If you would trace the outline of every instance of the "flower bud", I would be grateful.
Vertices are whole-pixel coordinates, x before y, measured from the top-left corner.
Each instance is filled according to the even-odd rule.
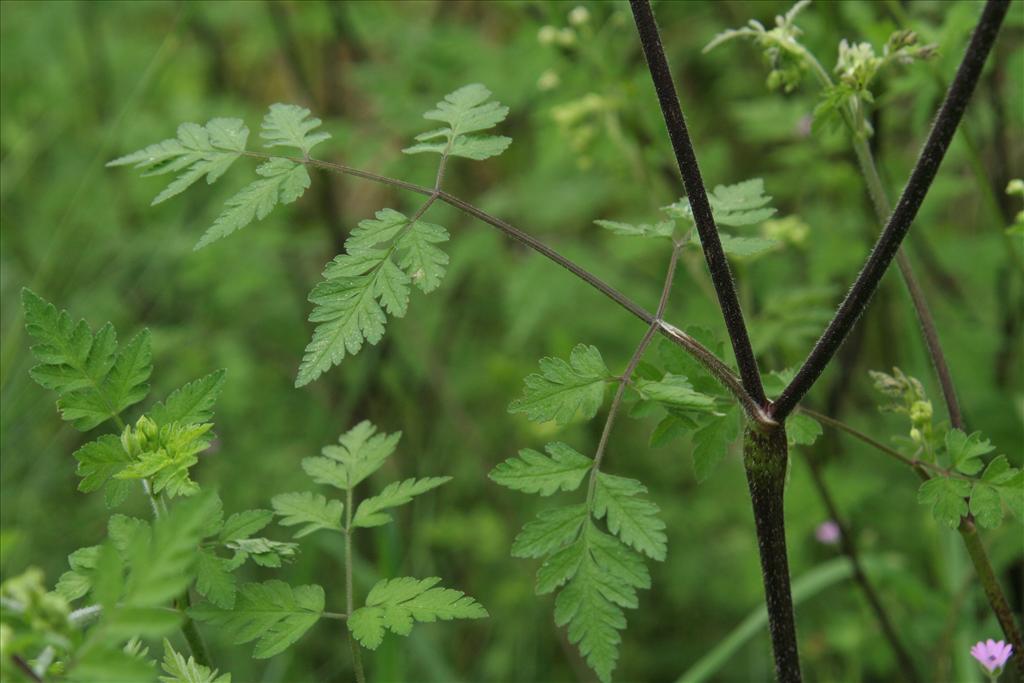
[[[565,47],[572,47],[576,42],[576,32],[570,28],[563,28],[557,32],[557,41],[560,46]]]
[[[547,91],[552,90],[560,85],[560,78],[554,70],[549,69],[542,73],[538,79],[537,84],[538,89],[542,91]]]
[[[550,45],[555,43],[558,37],[558,29],[550,25],[546,25],[539,28],[537,36],[538,42],[542,45]]]
[[[570,24],[574,26],[580,26],[589,22],[590,18],[590,12],[585,6],[577,6],[569,12],[568,19]]]
[[[911,420],[914,424],[929,423],[933,415],[933,409],[930,401],[915,401],[910,408],[910,416]]]

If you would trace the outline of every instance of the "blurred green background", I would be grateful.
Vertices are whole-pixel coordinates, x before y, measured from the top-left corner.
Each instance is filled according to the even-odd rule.
[[[5,577],[39,565],[52,583],[66,567],[66,553],[102,539],[106,517],[101,497],[78,494],[72,451],[87,438],[59,421],[51,395],[33,383],[17,297],[24,285],[97,325],[109,318],[125,338],[144,325],[154,331],[154,397],[219,367],[229,378],[216,415],[219,443],[195,473],[202,484],[219,487],[227,508],[266,507],[272,495],[306,486],[299,462],[364,417],[405,436],[383,479],[452,473],[455,481],[398,512],[398,524],[362,534],[356,587],[393,575],[440,576],[481,600],[490,620],[418,627],[409,640],[391,637],[366,663],[372,681],[588,681],[593,676],[553,622],[551,598],[532,595],[536,563],[508,557],[512,537],[547,502],[500,489],[484,476],[498,461],[557,436],[585,452],[595,447],[602,422],[536,426],[505,411],[541,355],[565,356],[577,341],[598,345],[612,369],[621,368],[644,331],[643,325],[556,266],[444,205],[429,216],[452,231],[450,272],[439,292],[417,299],[383,339],[302,391],[291,386],[310,329],[306,295],[351,228],[379,208],[414,209],[419,199],[361,180],[318,173],[302,201],[197,254],[191,248],[228,196],[249,179],[242,171],[149,209],[161,182],[103,168],[105,161],[172,135],[178,122],[237,115],[254,127],[270,102],[308,105],[332,135],[319,156],[420,183],[432,183],[434,159],[400,154],[436,100],[465,83],[484,82],[512,112],[500,130],[515,142],[498,160],[451,163],[445,187],[544,240],[653,310],[668,254],[656,247],[605,233],[592,220],[649,221],[682,190],[626,3],[501,2],[5,2],[0,5],[0,209],[2,213],[2,434],[0,567]],[[845,135],[809,131],[816,95],[811,83],[789,95],[767,92],[761,53],[740,41],[702,54],[714,34],[754,17],[769,25],[788,2],[660,2],[655,4],[707,185],[763,177],[781,217],[796,217],[809,229],[779,252],[733,265],[762,367],[779,369],[799,363],[862,262],[878,229]],[[1021,327],[1024,316],[1024,279],[1003,230],[1020,208],[1002,193],[1009,179],[1024,175],[1024,6],[1016,1],[974,101],[909,238],[910,255],[928,292],[968,419],[1019,465],[1024,441]],[[969,644],[999,634],[956,535],[937,526],[915,501],[915,475],[849,438],[827,433],[813,448],[794,451],[787,505],[792,574],[799,578],[839,553],[813,537],[827,513],[810,479],[806,458],[815,456],[864,553],[888,568],[872,578],[927,680],[974,680]],[[622,681],[674,681],[763,601],[749,498],[738,453],[731,453],[710,480],[697,487],[686,440],[655,450],[646,445],[656,418],[619,421],[606,459],[608,471],[647,481],[669,527],[669,561],[652,567],[654,584],[628,618],[617,676]],[[977,2],[814,3],[801,17],[805,41],[830,69],[841,37],[881,45],[895,28],[910,27],[941,48],[934,62],[896,69],[879,82],[874,144],[891,197],[899,191],[980,9]],[[885,442],[907,430],[899,418],[879,413],[866,371],[897,366],[925,381],[940,414],[939,397],[902,282],[891,273],[855,333],[809,398],[809,405],[856,425]],[[797,611],[807,678],[818,681],[895,681],[895,661],[856,585],[846,580],[803,602]],[[347,680],[351,674],[340,625],[324,621],[295,648],[268,662],[254,662],[245,647],[213,642],[218,666],[242,682]],[[667,316],[678,325],[723,330],[702,259],[688,253]],[[340,543],[315,534],[282,578],[325,585],[329,609],[343,602]],[[1017,613],[1024,585],[1021,526],[1015,521],[985,538]],[[766,680],[772,673],[767,632],[762,629],[713,673],[713,680]],[[570,26],[567,14],[578,5],[590,10],[587,22]]]

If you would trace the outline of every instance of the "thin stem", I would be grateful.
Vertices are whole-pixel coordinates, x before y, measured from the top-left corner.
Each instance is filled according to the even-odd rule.
[[[911,225],[933,181],[976,85],[1009,6],[1008,0],[988,0],[963,58],[905,188],[896,206],[862,270],[831,321],[792,381],[772,406],[771,413],[776,420],[783,420],[796,406],[817,380],[866,307]]]
[[[631,6],[643,49],[693,215],[694,220],[737,362],[744,387],[757,404],[763,406],[767,404],[756,359],[750,341],[728,262],[719,237],[692,143],[689,136],[655,18],[649,0],[631,0]]]
[[[437,191],[437,199],[499,230],[509,237],[542,255],[570,272],[649,325],[654,324],[655,317],[646,310],[596,276],[522,230],[445,191]],[[770,427],[775,424],[764,408],[753,400],[731,369],[712,352],[692,337],[669,323],[661,321],[657,331],[691,355],[726,389],[731,393],[743,409],[750,421],[760,427]],[[310,158],[293,157],[248,151],[242,154],[251,157],[265,159],[279,158],[302,164],[330,170],[334,172],[364,179],[427,196],[435,194],[434,189],[356,168],[339,163]]]
[[[352,558],[353,554],[352,547],[352,512],[353,498],[352,489],[348,488],[346,492],[345,510],[346,522],[344,531],[345,539],[345,560],[344,564],[346,600],[346,614],[352,614],[354,609]],[[357,683],[365,683],[365,676],[359,647],[352,635],[350,630],[346,628],[353,661],[353,666]]]
[[[668,302],[682,245],[678,244],[673,247],[655,318],[631,356],[623,373],[618,380],[618,386],[610,407],[594,458],[588,485],[587,502],[589,507],[596,489],[597,477],[606,449],[610,434],[627,387],[636,368],[658,329]]]
[[[178,606],[180,610],[185,616],[181,627],[181,631],[185,638],[189,646],[191,652],[197,663],[208,667],[212,666],[211,658],[204,642],[193,619],[188,616],[188,610],[191,605],[191,598],[187,587],[178,601]]]
[[[874,614],[890,647],[895,655],[906,681],[916,682],[920,680],[914,663],[898,634],[873,585],[863,569],[855,539],[848,524],[843,520],[837,505],[829,490],[817,459],[808,454],[807,460],[813,483],[831,518],[840,529],[839,541],[842,552],[849,558],[855,579]]]

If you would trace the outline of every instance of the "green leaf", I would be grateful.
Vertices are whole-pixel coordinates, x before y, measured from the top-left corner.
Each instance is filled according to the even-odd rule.
[[[364,341],[375,344],[383,337],[387,316],[404,317],[408,305],[410,284],[414,284],[424,292],[433,291],[439,284],[448,262],[448,256],[434,245],[448,240],[448,233],[443,227],[420,220],[413,222],[405,215],[390,208],[376,212],[375,219],[361,221],[345,243],[346,253],[338,256],[324,268],[322,281],[313,289],[308,298],[315,306],[308,320],[317,324],[313,338],[306,349],[295,386],[307,385],[332,366],[341,362],[346,355],[359,353]]]
[[[403,149],[403,153],[412,154],[430,152],[481,160],[501,154],[511,144],[511,137],[468,134],[489,129],[506,119],[508,108],[496,102],[488,102],[491,92],[481,84],[472,84],[463,87],[445,96],[444,100],[436,104],[437,108],[424,114],[424,118],[447,123],[447,127],[431,130],[415,137],[419,144]]]
[[[809,416],[799,412],[790,416],[786,421],[785,427],[789,445],[813,445],[823,432],[821,424]]]
[[[249,184],[225,202],[225,208],[196,244],[194,249],[198,250],[246,226],[255,220],[265,218],[278,203],[289,204],[301,197],[310,185],[311,181],[305,166],[285,159],[272,159],[257,167],[256,172],[261,178]]]
[[[515,557],[525,558],[542,557],[566,545],[576,539],[589,514],[585,504],[545,510],[539,513],[537,519],[526,524],[514,540],[511,553]]]
[[[268,525],[273,520],[273,512],[261,509],[255,509],[232,514],[226,521],[219,532],[219,539],[223,542],[248,538]]]
[[[513,413],[525,413],[528,419],[535,422],[553,420],[560,424],[568,424],[578,411],[584,419],[590,419],[595,415],[603,402],[606,384],[613,378],[597,348],[579,343],[572,351],[568,362],[558,358],[546,357],[539,361],[540,373],[527,376],[525,380],[524,395],[510,404],[509,411]]]
[[[920,487],[918,493],[918,502],[931,508],[935,519],[953,529],[959,526],[961,518],[968,514],[968,504],[965,498],[971,493],[971,483],[963,480],[939,476],[925,481]]]
[[[200,489],[190,477],[190,468],[198,463],[198,455],[210,446],[212,423],[182,425],[176,422],[158,427],[155,439],[139,436],[139,427],[133,432],[129,427],[122,437],[122,444],[134,441],[140,444],[140,452],[133,452],[131,463],[113,475],[117,479],[147,479],[151,481],[153,494],[164,493],[171,497],[195,495]],[[145,438],[145,443],[140,442],[140,438]]]
[[[602,472],[598,472],[597,481],[593,502],[595,515],[599,518],[607,516],[608,529],[617,535],[628,545],[656,560],[664,561],[667,551],[667,539],[664,532],[665,524],[658,518],[659,506],[641,496],[648,491],[643,484],[636,480],[620,477]]]
[[[442,579],[435,577],[419,580],[409,577],[378,581],[367,596],[366,605],[354,611],[347,621],[349,629],[355,639],[366,648],[373,650],[379,646],[387,629],[398,635],[408,636],[415,622],[433,622],[438,620],[471,619],[485,618],[489,616],[486,610],[472,598],[459,591],[435,586]]]
[[[171,393],[164,403],[157,403],[149,412],[150,416],[159,426],[176,422],[185,425],[208,422],[213,418],[213,407],[223,388],[226,371],[222,369],[187,384]]]
[[[723,416],[714,418],[693,434],[693,464],[694,472],[698,482],[706,481],[740,433],[739,425],[734,410],[730,410]]]
[[[572,543],[554,552],[546,558],[538,570],[535,591],[538,595],[543,595],[554,591],[578,573],[580,563],[584,561],[588,548],[587,540],[584,534],[580,534]]]
[[[323,589],[316,585],[292,587],[282,581],[273,580],[263,583],[252,583],[240,586],[234,609],[226,610],[207,603],[189,609],[188,614],[199,621],[220,627],[225,635],[235,644],[242,644],[257,640],[253,656],[257,659],[269,658],[283,651],[293,644],[311,627],[317,622],[323,612],[325,599]]]
[[[219,676],[217,670],[198,664],[191,656],[187,659],[173,649],[169,641],[164,639],[164,656],[162,667],[167,676],[160,676],[161,683],[231,683],[231,676],[229,672]]]
[[[727,186],[717,185],[712,192],[707,195],[716,224],[734,227],[738,227],[760,223],[775,214],[776,210],[766,205],[771,201],[772,197],[765,195],[763,178],[756,178]],[[684,218],[693,223],[692,211],[688,201],[685,198],[665,208],[666,212],[673,217]]]
[[[70,570],[61,575],[55,588],[56,592],[69,602],[79,599],[88,593],[92,585],[91,578],[99,556],[101,546],[91,546],[78,549],[68,556]]]
[[[779,240],[757,237],[735,236],[720,232],[719,235],[723,250],[727,255],[742,258],[754,258],[770,251],[779,246]]]
[[[344,504],[340,501],[327,499],[322,495],[309,492],[296,492],[277,495],[271,501],[276,514],[282,517],[280,524],[284,526],[306,525],[294,534],[294,538],[300,538],[322,529],[342,531],[341,520]]]
[[[351,490],[381,467],[386,459],[392,455],[401,437],[401,432],[389,434],[377,432],[377,427],[368,421],[363,421],[340,436],[338,445],[329,445],[322,449],[323,457],[305,458],[302,464],[304,469],[316,483],[330,485],[343,490]]]
[[[594,220],[595,224],[609,231],[613,234],[620,236],[634,236],[658,238],[670,238],[674,235],[675,222],[670,220],[651,224],[630,224],[621,222],[604,220]]]
[[[288,146],[298,149],[307,158],[312,147],[331,137],[327,132],[311,132],[322,124],[319,118],[310,118],[311,112],[307,109],[296,105],[276,103],[271,105],[262,122],[260,136],[265,142],[265,147]]]
[[[59,396],[57,404],[64,420],[69,421],[80,431],[87,431],[116,416],[126,408],[142,400],[150,389],[146,382],[152,370],[149,332],[140,333],[119,352],[114,327],[108,323],[94,334],[84,320],[75,323],[66,311],[61,311],[28,289],[22,289],[22,300],[27,331],[37,342],[31,349],[39,364],[29,370],[32,378],[45,388],[55,390]]]
[[[371,527],[383,525],[391,521],[391,517],[382,510],[403,505],[411,502],[412,498],[447,483],[452,477],[445,477],[412,478],[390,484],[383,489],[380,494],[366,499],[359,504],[352,521],[355,527]]]
[[[981,471],[984,466],[980,456],[995,450],[988,439],[983,439],[981,432],[974,432],[969,436],[959,429],[951,429],[946,433],[945,442],[948,455],[955,469],[967,475],[973,475]]]
[[[243,561],[249,557],[259,566],[275,568],[282,566],[283,562],[290,561],[296,556],[298,544],[294,543],[274,541],[262,537],[239,539],[225,542],[225,547],[236,552],[236,561]]]
[[[1012,514],[1024,522],[1024,472],[1017,468],[1011,467],[1005,455],[999,455],[988,464],[982,476],[982,481],[996,490],[1002,500],[1010,510]]]
[[[497,465],[488,476],[498,484],[511,489],[548,496],[559,490],[569,491],[576,490],[593,465],[593,461],[566,444],[561,442],[553,442],[546,445],[545,449],[550,457],[531,449],[524,449],[519,451],[518,457],[511,458]]]
[[[233,560],[219,557],[209,550],[203,549],[198,553],[196,584],[196,590],[214,604],[225,609],[230,609],[235,604],[236,588],[236,580],[232,573],[240,564]]]
[[[993,487],[981,483],[974,485],[970,497],[969,508],[971,514],[982,527],[989,528],[995,528],[999,526],[1003,518],[1002,502],[998,490]]]
[[[642,379],[633,380],[632,386],[642,398],[657,402],[672,413],[679,412],[685,413],[696,412],[702,413],[714,412],[716,399],[712,396],[696,391],[686,377],[670,374],[666,374],[661,380],[657,381]]]
[[[120,440],[116,436],[107,434],[102,436],[96,440],[86,444],[74,452],[73,456],[77,461],[76,474],[82,478],[77,489],[83,492],[88,493],[110,484],[118,484],[110,479],[133,461],[124,449]]]
[[[243,121],[236,119],[217,118],[208,122],[205,127],[192,123],[184,123],[179,126],[176,138],[160,142],[133,153],[108,162],[107,166],[133,165],[147,176],[181,171],[180,175],[152,201],[154,205],[180,193],[205,176],[208,184],[215,182],[245,150],[249,132]]]

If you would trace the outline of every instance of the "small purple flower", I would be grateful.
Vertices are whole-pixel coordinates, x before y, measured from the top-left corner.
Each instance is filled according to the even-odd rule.
[[[827,520],[816,527],[815,536],[820,543],[827,545],[833,545],[839,542],[841,531],[839,526],[834,520]]]
[[[1012,654],[1012,645],[1008,644],[1001,640],[999,642],[989,639],[986,641],[980,641],[973,646],[970,652],[973,657],[986,669],[989,674],[1001,672],[1005,664]]]

